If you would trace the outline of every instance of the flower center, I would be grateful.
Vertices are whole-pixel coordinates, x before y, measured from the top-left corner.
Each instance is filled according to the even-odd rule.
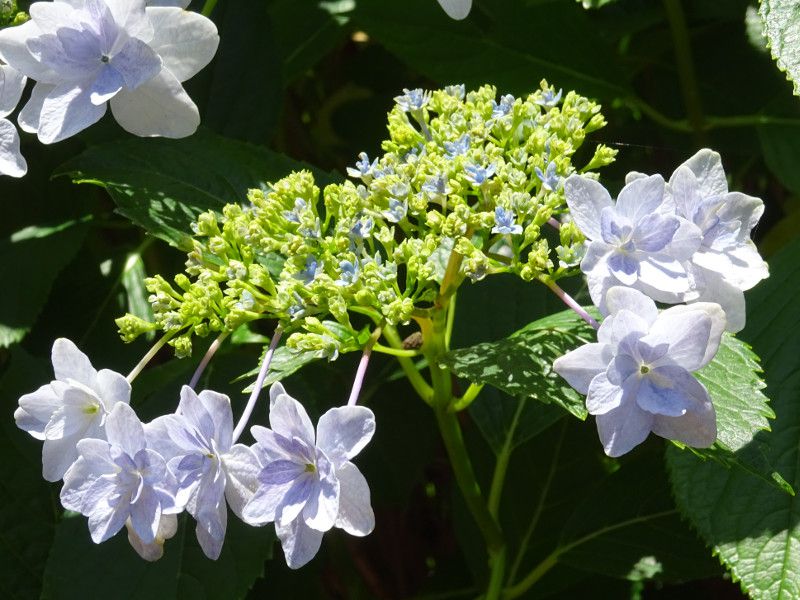
[[[99,411],[99,405],[95,403],[93,403],[88,405],[83,408],[83,412],[88,415],[97,414]]]
[[[643,376],[644,375],[650,372],[650,367],[646,365],[641,365],[640,368],[640,372]]]
[[[305,465],[305,472],[309,472],[312,473],[316,472],[316,467],[313,463],[309,463]]]
[[[102,55],[100,59],[102,63],[108,63],[110,60],[110,58],[106,55]]]

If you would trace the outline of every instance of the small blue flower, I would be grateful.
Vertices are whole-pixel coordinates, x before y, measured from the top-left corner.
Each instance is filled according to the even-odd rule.
[[[443,174],[442,174],[428,178],[421,188],[422,192],[427,192],[431,194],[442,195],[450,194],[452,190],[449,185],[447,177]]]
[[[373,219],[370,217],[362,217],[354,224],[350,231],[351,236],[357,239],[366,239],[370,234],[374,225]]]
[[[444,146],[448,158],[453,159],[457,156],[464,155],[469,150],[471,142],[469,134],[465,134],[454,142],[444,142]]]
[[[283,211],[283,217],[287,220],[294,223],[300,223],[300,213],[306,210],[307,204],[305,200],[299,197],[295,199],[294,209],[291,211]]]
[[[495,221],[496,225],[492,228],[491,232],[496,233],[517,235],[522,233],[523,229],[521,225],[516,223],[516,216],[513,210],[503,208],[498,205],[495,209]]]
[[[552,88],[550,88],[543,90],[542,97],[533,101],[538,105],[546,107],[553,107],[557,105],[561,99],[563,90],[561,89],[555,94]]]
[[[251,310],[255,304],[255,300],[251,292],[245,289],[240,296],[240,300],[236,303],[235,307],[240,310]]]
[[[480,186],[482,185],[495,174],[496,168],[495,164],[491,163],[485,167],[472,163],[465,166],[466,176],[467,181],[476,186]]]
[[[371,164],[368,156],[364,151],[358,154],[360,160],[355,163],[355,168],[347,167],[347,172],[348,176],[359,179],[375,175],[378,159],[375,159]]]
[[[420,112],[428,103],[431,96],[430,92],[423,92],[423,90],[419,88],[411,90],[404,88],[404,94],[396,97],[394,99],[403,112]]]
[[[319,269],[323,266],[319,263],[314,255],[309,255],[306,260],[306,266],[304,270],[296,274],[295,278],[300,280],[309,285],[315,278]]]
[[[465,84],[459,84],[457,85],[450,85],[445,87],[444,90],[445,93],[460,100],[463,100],[465,96]]]
[[[388,209],[383,211],[382,214],[386,220],[392,223],[397,223],[406,217],[408,208],[408,202],[404,200],[402,201],[395,198],[390,198]]]
[[[544,174],[539,167],[535,167],[534,169],[536,176],[541,180],[543,189],[550,191],[555,191],[560,183],[560,178],[556,172],[556,165],[554,161],[550,161],[546,168]]]
[[[355,263],[347,260],[343,260],[338,264],[341,272],[339,279],[334,282],[338,286],[345,287],[353,284],[358,280],[359,274],[359,267],[357,262]]]
[[[501,97],[501,100],[499,104],[492,100],[492,114],[491,119],[494,120],[507,116],[512,110],[515,100],[514,96],[508,94]]]

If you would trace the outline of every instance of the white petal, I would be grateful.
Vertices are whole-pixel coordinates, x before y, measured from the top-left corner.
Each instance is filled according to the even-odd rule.
[[[154,28],[154,36],[149,46],[161,57],[164,66],[182,83],[192,77],[209,63],[217,51],[219,40],[218,30],[211,20],[197,13],[173,8],[164,8],[157,7],[146,9]]]
[[[642,410],[633,399],[626,399],[619,408],[597,416],[596,421],[599,436],[605,452],[608,456],[615,457],[623,455],[645,440],[649,434],[653,420],[653,415]]]
[[[663,178],[659,175],[653,175],[646,178],[639,178],[632,181],[621,190],[616,203],[616,213],[629,219],[634,223],[646,215],[656,212],[664,200],[664,194],[665,184]]]
[[[697,206],[703,198],[700,194],[700,189],[695,175],[687,166],[679,166],[672,175],[669,182],[669,190],[675,205],[677,215],[689,220],[693,219]]]
[[[39,127],[41,111],[46,97],[55,89],[55,85],[37,82],[32,91],[30,98],[18,115],[18,123],[21,129],[28,133],[36,133]]]
[[[88,15],[82,11],[75,10],[75,7],[66,2],[36,2],[30,5],[29,13],[32,19],[36,24],[41,32],[47,34],[55,34],[61,28],[67,28],[75,30],[81,30],[81,20],[86,18]]]
[[[462,20],[466,18],[471,10],[472,0],[438,0],[438,1],[442,8],[449,17],[455,20]]]
[[[122,89],[110,102],[113,115],[123,129],[138,136],[149,137],[159,136],[171,138],[182,138],[193,134],[199,125],[200,119],[197,107],[185,91],[179,81],[163,67],[158,75],[133,90]]]
[[[315,447],[315,435],[313,426],[309,417],[302,404],[290,396],[285,394],[278,397],[271,405],[269,418],[272,430],[276,433],[290,440],[294,437],[298,437],[310,447]]]
[[[186,8],[190,4],[191,0],[146,0],[146,5],[149,7],[175,7]]]
[[[606,369],[613,356],[611,349],[606,343],[588,343],[556,359],[553,364],[553,370],[562,377],[581,394],[587,394],[591,380]]]
[[[620,342],[632,335],[638,338],[646,334],[649,328],[647,321],[638,314],[628,309],[621,308],[604,320],[598,331],[598,340],[609,345],[612,353],[616,354],[616,349]]]
[[[371,533],[375,525],[375,519],[373,510],[371,506],[369,485],[360,470],[352,463],[346,462],[337,469],[337,474],[340,484],[339,512],[334,526],[344,529],[348,534],[361,537]]]
[[[19,178],[25,175],[27,171],[27,164],[20,151],[20,141],[19,134],[15,126],[11,122],[6,119],[0,119],[0,174],[6,175]]]
[[[640,261],[639,279],[641,283],[665,294],[667,298],[684,293],[689,290],[689,280],[685,268],[677,261],[663,255],[659,255]],[[664,299],[660,296],[653,299],[670,303],[670,299]]]
[[[106,411],[110,412],[117,403],[121,402],[126,404],[130,403],[131,386],[127,379],[119,373],[108,369],[102,369],[97,374],[96,385],[95,389]]]
[[[244,522],[254,526],[260,526],[276,520],[276,513],[284,498],[290,484],[281,486],[263,485],[258,488],[256,492],[242,510],[241,518]]]
[[[117,403],[106,420],[106,432],[109,443],[119,446],[131,457],[146,446],[143,426],[133,409],[126,403]]]
[[[700,190],[700,195],[705,198],[726,193],[728,189],[726,177],[719,153],[708,149],[702,149],[681,165],[689,168],[696,176]]]
[[[25,86],[27,79],[22,73],[7,65],[0,65],[0,117],[4,117],[13,112],[19,102]]]
[[[87,356],[77,348],[73,342],[65,338],[58,338],[53,345],[51,356],[56,380],[64,381],[71,379],[83,384],[90,388],[95,388],[97,372],[93,367]]]
[[[232,511],[240,518],[246,504],[251,500],[259,486],[258,477],[260,469],[256,456],[250,448],[241,444],[237,444],[231,447],[230,451],[221,457],[222,464],[226,477],[225,497]]]
[[[60,81],[61,77],[58,73],[43,65],[32,55],[27,45],[28,40],[39,36],[42,32],[34,21],[29,21],[21,25],[7,28],[0,30],[0,58],[6,63],[23,74],[37,81],[54,84]]]
[[[317,468],[320,476],[315,490],[310,496],[302,511],[302,520],[310,527],[319,531],[326,531],[332,528],[339,510],[339,501],[340,485],[333,465],[322,456],[317,457]]]
[[[730,192],[723,197],[723,202],[719,210],[718,215],[723,222],[728,221],[739,221],[742,225],[739,235],[740,240],[749,239],[750,233],[753,228],[757,224],[764,212],[764,204],[761,199],[738,192]]]
[[[375,430],[375,420],[374,413],[369,409],[363,406],[344,406],[330,409],[320,417],[317,427],[317,445],[333,462],[337,466],[343,462],[351,459],[363,449],[371,439]]]
[[[717,434],[715,411],[713,405],[708,397],[706,391],[706,400],[700,403],[693,409],[678,417],[672,417],[657,415],[653,418],[652,430],[655,434],[670,440],[676,440],[693,447],[703,448],[711,446],[715,442]]]
[[[755,246],[749,239],[746,243],[729,251],[730,268],[722,273],[726,280],[739,289],[743,291],[750,289],[763,279],[769,276],[768,264],[762,259]]]
[[[288,566],[293,569],[297,569],[308,563],[318,553],[321,543],[323,533],[310,528],[300,519],[296,519],[287,525],[283,526],[276,524],[275,529],[282,546]]]
[[[649,327],[656,319],[658,315],[658,310],[653,300],[641,292],[637,290],[620,286],[616,286],[609,289],[606,295],[605,302],[610,315],[624,309],[632,312],[644,320]]]
[[[146,13],[145,4],[142,0],[104,0],[108,6],[115,21],[130,37],[137,38],[145,42],[149,42],[153,36],[153,27]]]
[[[46,384],[34,392],[21,396],[18,402],[20,407],[15,413],[18,427],[33,434],[38,433],[43,435],[38,439],[43,439],[44,429],[55,411],[59,409],[63,403],[61,397],[63,390],[58,394],[51,384]]]
[[[591,382],[586,400],[586,406],[587,410],[590,414],[597,415],[604,414],[619,407],[622,401],[623,393],[622,386],[616,385],[610,382],[606,373],[599,373]]]
[[[106,110],[106,104],[98,105],[93,104],[91,100],[91,86],[76,85],[71,82],[59,83],[48,95],[43,103],[39,121],[38,138],[43,144],[51,144],[68,138],[78,133],[101,119]]]
[[[682,314],[691,312],[693,310],[703,311],[710,318],[711,325],[706,350],[701,359],[700,363],[701,367],[706,365],[712,360],[718,350],[722,334],[724,330],[731,331],[730,326],[727,322],[729,317],[723,306],[715,302],[695,302],[688,305],[682,305],[671,307],[662,313],[662,315],[669,313],[679,319]],[[744,298],[742,292],[737,292],[741,295],[742,309],[744,309]],[[741,316],[743,326],[744,313]],[[735,317],[739,315],[734,314]]]
[[[687,310],[676,307],[680,310],[668,309],[661,313],[642,341],[653,347],[665,343],[669,344],[668,355],[669,359],[688,371],[695,371],[703,366],[703,359],[706,354],[710,343],[714,348],[713,356],[719,343],[719,334],[716,340],[709,340],[712,326],[712,319],[707,310]],[[724,314],[718,306],[716,312],[716,317],[724,325]],[[705,304],[709,307],[715,305]]]
[[[63,506],[68,510],[80,512],[86,493],[93,483],[97,476],[85,459],[81,458],[74,462],[66,472],[64,476],[64,482],[60,494],[60,499]]]
[[[42,451],[42,474],[44,479],[48,481],[53,482],[60,480],[65,474],[70,467],[78,458],[78,451],[76,447],[76,443],[81,437],[64,437],[56,439],[45,439]]]
[[[693,255],[701,246],[701,231],[697,226],[685,219],[679,219],[680,224],[672,239],[664,250],[664,253],[679,261],[689,260]]]
[[[214,425],[214,437],[218,445],[220,452],[224,453],[231,449],[233,425],[233,415],[230,400],[228,396],[211,390],[202,390],[198,396],[198,398],[210,416]]]
[[[614,206],[607,190],[597,181],[577,175],[572,175],[565,181],[564,188],[566,200],[570,210],[570,214],[581,232],[590,240],[601,240],[600,214],[604,208]]]

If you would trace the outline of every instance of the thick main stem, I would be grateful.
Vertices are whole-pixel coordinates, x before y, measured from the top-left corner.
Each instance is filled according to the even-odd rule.
[[[232,443],[236,442],[243,432],[251,416],[269,370],[270,365],[276,348],[283,332],[281,325],[278,325],[274,333],[269,347],[262,364],[252,391],[241,417],[233,432]]]

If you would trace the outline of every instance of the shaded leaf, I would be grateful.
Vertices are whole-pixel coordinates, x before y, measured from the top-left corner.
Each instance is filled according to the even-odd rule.
[[[785,71],[787,78],[793,83],[795,95],[800,94],[800,45],[797,41],[800,37],[800,7],[794,0],[760,0],[760,12],[765,34],[768,40],[772,55],[781,71]]]

